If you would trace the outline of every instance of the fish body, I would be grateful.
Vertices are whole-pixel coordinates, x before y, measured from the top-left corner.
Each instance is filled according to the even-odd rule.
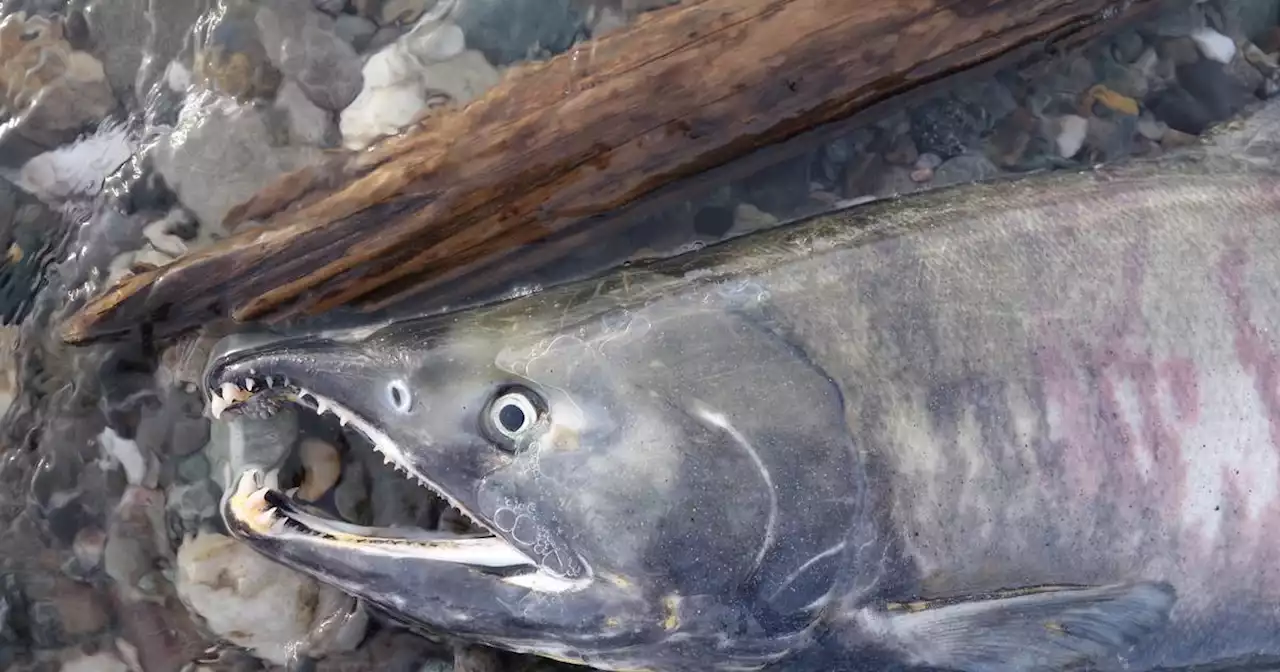
[[[247,472],[224,503],[229,530],[260,552],[382,607],[405,622],[509,649],[616,670],[866,669],[1035,670],[1156,670],[1280,655],[1280,176],[1269,167],[1270,147],[1235,135],[1193,155],[953,188],[836,212],[647,266],[477,309],[341,334],[305,336],[226,349],[210,363],[207,386],[236,394],[270,376],[361,432],[389,462],[472,517],[488,535],[403,538],[308,517],[271,488],[269,474]]]

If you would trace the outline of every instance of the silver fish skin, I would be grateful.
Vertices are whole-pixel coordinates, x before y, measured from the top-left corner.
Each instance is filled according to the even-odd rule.
[[[230,530],[257,551],[379,606],[403,622],[504,648],[618,671],[945,669],[975,672],[1081,669],[1141,671],[1280,656],[1280,178],[1273,166],[1278,110],[1275,106],[1183,155],[941,190],[836,212],[655,264],[461,313],[222,349],[206,373],[211,394],[272,375],[361,433],[406,476],[445,496],[489,534],[392,536],[303,514],[252,469],[241,475],[223,509]]]

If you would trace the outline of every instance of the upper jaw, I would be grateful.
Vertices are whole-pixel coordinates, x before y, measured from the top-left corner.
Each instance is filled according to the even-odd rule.
[[[496,531],[492,522],[474,512],[418,468],[395,440],[360,413],[313,391],[282,374],[257,370],[244,361],[235,366],[220,367],[218,375],[208,377],[211,415],[217,418],[244,411],[256,404],[275,404],[282,400],[292,401],[321,415],[334,414],[343,426],[353,428],[365,437],[387,465],[443,498],[488,534],[467,537],[421,531],[407,536],[403,531],[380,530],[326,520],[290,505],[288,498],[275,488],[274,475],[251,469],[241,474],[224,501],[223,516],[229,530],[242,538],[254,538],[293,543],[340,546],[356,553],[376,553],[427,561],[453,563],[492,571],[501,567],[507,575],[502,581],[541,592],[559,593],[580,590],[590,583],[588,576],[571,580],[549,572]],[[256,408],[261,412],[270,412],[270,408]]]

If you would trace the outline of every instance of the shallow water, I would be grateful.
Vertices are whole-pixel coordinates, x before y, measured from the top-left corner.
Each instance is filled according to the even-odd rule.
[[[59,316],[136,269],[167,263],[222,237],[221,216],[272,178],[319,161],[325,150],[358,149],[436,106],[466,104],[496,84],[507,66],[568,51],[589,64],[585,39],[622,27],[662,1],[492,0],[314,0],[126,0],[114,3],[25,0],[0,4],[0,90],[8,121],[0,130],[0,231],[6,236],[0,307],[8,353],[0,396],[5,411],[0,463],[0,668],[55,670],[282,669],[291,659],[303,670],[513,670],[557,668],[557,664],[412,634],[376,617],[346,629],[321,629],[324,618],[351,608],[349,601],[257,556],[224,537],[216,507],[230,473],[247,461],[283,462],[282,481],[308,500],[360,524],[461,527],[456,512],[389,470],[365,445],[304,413],[289,410],[264,421],[211,422],[198,377],[220,330],[194,334],[156,351],[143,340],[69,348],[50,333]],[[1059,170],[1170,150],[1280,91],[1280,0],[1213,0],[1201,3],[1171,2],[1153,20],[1100,37],[1080,52],[1040,55],[976,77],[957,76],[930,98],[883,106],[842,136],[727,183],[712,183],[562,255],[554,239],[521,251],[540,266],[495,265],[484,284],[464,284],[389,311],[421,313],[531,291],[628,261],[674,254],[850,204],[1036,170]],[[301,330],[346,319],[337,313],[294,325]]]

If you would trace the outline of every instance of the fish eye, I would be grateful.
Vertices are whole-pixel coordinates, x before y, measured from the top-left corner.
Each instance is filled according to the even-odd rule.
[[[485,413],[487,426],[495,438],[506,444],[510,444],[518,439],[535,424],[539,417],[540,402],[532,392],[523,388],[515,388],[504,391],[490,403]]]
[[[410,410],[412,403],[412,397],[408,386],[402,381],[397,380],[389,383],[386,391],[388,400],[393,408],[399,412],[406,413]]]

